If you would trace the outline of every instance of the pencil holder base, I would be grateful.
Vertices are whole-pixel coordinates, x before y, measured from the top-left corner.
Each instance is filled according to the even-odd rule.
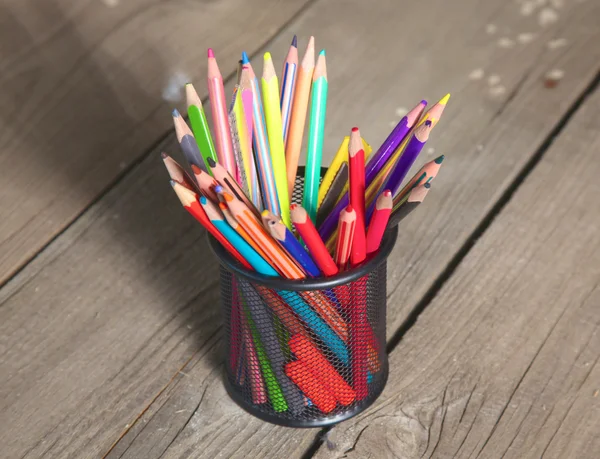
[[[342,413],[332,416],[325,416],[308,420],[292,419],[288,419],[256,409],[255,405],[249,404],[247,399],[230,383],[226,369],[223,374],[224,385],[229,396],[236,404],[250,414],[264,421],[285,427],[296,428],[318,428],[332,426],[360,414],[374,404],[383,391],[386,385],[388,377],[388,364],[386,360],[381,370],[381,380],[376,389],[371,392],[368,397],[360,402],[353,404],[352,408]]]

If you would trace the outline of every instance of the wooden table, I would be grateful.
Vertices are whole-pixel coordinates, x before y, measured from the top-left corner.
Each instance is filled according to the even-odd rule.
[[[306,458],[415,458],[420,457],[597,458],[600,454],[600,198],[600,93],[597,89],[600,66],[599,0],[508,1],[434,0],[427,2],[315,0],[224,0],[196,2],[25,0],[2,6],[0,113],[2,118],[0,262],[0,456],[8,458],[169,458],[173,457]],[[158,154],[163,150],[179,155],[171,127],[170,108],[185,109],[180,88],[189,79],[205,94],[206,46],[214,47],[230,86],[241,49],[256,57],[269,48],[280,64],[294,32],[299,35],[301,49],[311,33],[327,51],[330,88],[326,149],[330,154],[354,124],[376,148],[405,109],[424,97],[432,101],[451,91],[450,105],[422,155],[425,159],[443,153],[447,158],[425,204],[404,223],[388,271],[388,336],[391,373],[383,395],[370,410],[331,429],[294,430],[266,424],[245,413],[228,398],[221,383],[222,351],[217,270],[201,229],[177,204]]]

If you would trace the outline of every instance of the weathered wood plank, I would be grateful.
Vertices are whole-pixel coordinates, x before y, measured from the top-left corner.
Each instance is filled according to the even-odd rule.
[[[172,127],[168,109],[181,100],[180,88],[188,80],[198,81],[198,90],[205,92],[206,48],[213,45],[221,61],[223,75],[232,74],[241,48],[253,53],[309,1],[262,0],[258,2],[228,0],[173,3],[149,0],[117,1],[112,9],[107,2],[95,1],[14,2],[2,7],[0,41],[2,60],[0,67],[0,121],[2,125],[0,175],[3,191],[0,197],[0,285],[76,217],[134,161]]]
[[[379,401],[367,413],[332,429],[327,446],[321,447],[317,458],[501,457],[506,458],[596,458],[600,449],[600,382],[600,234],[597,230],[600,213],[597,152],[600,148],[600,135],[597,121],[600,114],[600,92],[596,91],[586,102],[453,275],[391,355],[390,383]]]
[[[479,49],[477,59],[490,59],[480,67],[503,68],[503,79],[512,83],[506,90],[514,96],[496,101],[486,93],[487,83],[463,83],[454,99],[464,103],[458,108],[450,104],[447,116],[434,135],[440,136],[430,144],[439,152],[448,153],[448,160],[425,207],[403,226],[406,238],[399,241],[390,269],[389,331],[393,332],[404,319],[408,311],[421,297],[508,183],[530,158],[561,114],[549,108],[558,106],[566,108],[596,73],[597,64],[588,65],[581,56],[565,50],[547,54],[543,37],[541,43],[531,49],[518,50],[523,63],[537,61],[537,67],[509,65],[510,56],[488,44]],[[316,433],[268,426],[238,411],[231,412],[231,404],[222,388],[209,386],[216,377],[207,372],[206,364],[199,358],[190,362],[181,378],[169,391],[164,393],[117,446],[110,457],[156,457],[160,451],[166,457],[185,457],[193,452],[201,457],[212,457],[218,453],[231,457],[299,457],[301,450]],[[338,60],[329,66],[332,91],[343,85],[332,97],[333,103],[348,105],[348,109],[331,113],[328,129],[342,133],[348,118],[357,119],[369,141],[371,131],[381,139],[389,127],[373,121],[382,118],[382,113],[394,114],[397,100],[409,99],[426,88],[441,93],[445,81],[462,82],[474,63],[459,50],[472,44],[472,33],[485,33],[481,24],[486,20],[499,23],[513,17],[514,4],[498,11],[498,5],[489,5],[490,10],[476,11],[482,18],[473,30],[459,26],[461,14],[439,4],[430,6],[465,34],[464,43],[454,36],[447,52],[464,60],[459,66],[456,62],[448,73],[425,83],[405,77],[399,86],[402,96],[376,96],[372,86],[363,87],[355,105],[345,95],[355,83],[341,79],[345,63]],[[586,7],[572,12],[563,28],[574,48],[580,47],[597,57],[600,51],[591,38],[595,32],[585,17],[593,17],[598,8]],[[372,12],[367,5],[357,7],[356,15],[344,16],[344,29],[349,30],[362,24],[368,27],[384,17],[398,19],[398,30],[411,34],[410,18],[428,7],[421,4],[411,6],[401,17],[388,10]],[[368,57],[367,49],[381,44],[382,36],[376,35],[356,42],[327,44],[329,60],[356,53],[380,68],[377,60],[390,54],[381,49],[377,57]],[[341,9],[341,3],[318,4],[302,16],[294,30],[326,22]],[[542,87],[543,74],[555,65],[571,69],[559,86],[550,91]],[[419,65],[420,60],[413,56],[409,64],[402,62],[390,69],[374,85],[379,91],[391,84],[404,65]],[[359,113],[375,97],[382,106],[380,115]],[[442,46],[427,40],[435,57],[440,56]],[[319,38],[337,37],[336,30],[327,29]],[[335,148],[335,135],[328,137],[328,152]],[[203,399],[193,391],[210,387]],[[523,24],[512,24],[523,29],[530,23],[526,19]],[[170,425],[173,430],[165,434],[165,425]],[[556,31],[548,31],[548,36],[556,35]]]
[[[133,457],[224,454],[237,457],[300,456],[316,432],[286,430],[259,422],[235,407],[217,383],[220,359],[215,265],[208,260],[201,230],[179,207],[170,191],[160,161],[155,154],[132,171],[107,197],[93,207],[0,292],[0,351],[7,371],[0,382],[0,409],[10,414],[11,424],[1,426],[0,439],[10,454],[51,457],[66,457],[105,452],[127,425],[139,420],[112,453]],[[504,186],[512,179],[595,72],[598,52],[591,23],[595,11],[590,3],[582,5],[561,22],[571,46],[549,53],[544,42],[558,32],[551,27],[541,33],[538,41],[509,52],[496,46],[496,37],[485,40],[485,22],[514,20],[514,4],[464,2],[463,6],[473,12],[468,22],[458,8],[439,1],[409,4],[400,12],[395,2],[380,3],[376,10],[364,2],[327,1],[318,2],[289,27],[304,36],[314,32],[320,45],[328,48],[331,103],[328,119],[326,151],[333,151],[351,125],[358,124],[371,144],[383,140],[400,101],[406,104],[425,95],[439,96],[449,89],[462,104],[449,106],[446,118],[434,134],[431,146],[450,157],[426,206],[403,227],[407,237],[399,242],[390,271],[390,284],[396,289],[389,306],[390,330],[394,330],[493,203]],[[491,97],[485,83],[468,83],[467,75],[478,66],[491,73],[501,68],[507,95]],[[542,88],[540,76],[555,65],[570,69],[561,83],[551,91]],[[418,36],[418,49],[428,50],[428,60],[410,51],[395,57],[396,43],[413,42]],[[374,83],[353,70],[358,61],[379,69]],[[269,48],[282,57],[292,34],[285,32]],[[347,38],[347,30],[377,29],[378,33]],[[444,66],[444,74],[431,72],[435,61]],[[188,360],[182,375],[170,380]],[[413,20],[418,16],[432,19],[424,23]],[[176,151],[171,139],[164,149]],[[356,11],[340,13],[351,4]],[[443,227],[444,238],[433,239]],[[443,17],[453,26],[440,26]],[[393,31],[380,27],[393,22]],[[357,98],[348,97],[356,87]],[[460,208],[460,220],[453,214]],[[482,142],[483,152],[475,147]]]

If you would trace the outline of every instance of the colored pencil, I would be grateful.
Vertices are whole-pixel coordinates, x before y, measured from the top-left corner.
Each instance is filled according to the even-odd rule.
[[[313,75],[313,81],[311,93],[311,114],[309,126],[303,198],[303,206],[306,210],[312,222],[316,222],[317,209],[318,205],[318,191],[320,180],[322,157],[322,151],[324,136],[324,129],[326,116],[328,85],[326,66],[325,50],[322,50],[319,54]]]
[[[183,153],[187,161],[191,165],[193,164],[206,171],[207,169],[203,159],[198,148],[198,146],[192,132],[176,108],[172,113],[177,139]]]
[[[406,200],[399,205],[392,213],[388,226],[391,227],[396,226],[424,200],[431,186],[431,182],[427,182],[414,188],[407,196]]]
[[[212,49],[208,48],[208,90],[214,126],[216,152],[219,161],[234,178],[238,179],[238,174],[233,151],[233,147],[229,125],[228,114],[222,77]]]
[[[372,183],[375,179],[382,168],[388,162],[395,152],[400,146],[412,128],[419,120],[427,103],[424,99],[407,114],[403,117],[381,145],[377,151],[371,158],[365,168],[365,184],[367,188],[372,187]],[[325,242],[330,239],[335,230],[339,213],[350,203],[349,194],[345,193],[343,197],[339,200],[334,209],[319,228],[319,233]]]
[[[214,202],[218,202],[218,198],[216,193],[213,189],[218,185],[214,178],[207,173],[196,166],[192,164],[192,172],[193,172],[199,187],[201,194],[207,197]]]
[[[394,198],[394,207],[403,199],[406,194],[412,190],[420,177],[420,183],[427,182],[436,177],[441,167],[442,163],[444,159],[444,155],[440,155],[440,156],[429,162],[424,165],[403,188]],[[423,178],[421,176],[424,174]]]
[[[211,173],[207,160],[209,157],[216,161],[217,158],[210,130],[203,107],[201,100],[192,84],[188,83],[185,87],[186,91],[186,100],[188,108],[188,115],[194,136],[208,172]]]
[[[266,216],[266,227],[273,238],[281,244],[288,253],[304,270],[307,274],[313,277],[317,277],[322,274],[313,260],[289,229],[275,218],[273,214],[265,210],[262,214],[264,223]]]
[[[348,162],[348,150],[349,136],[345,136],[324,175],[319,188],[319,198],[318,211],[320,211],[323,202],[334,180],[337,176],[339,171],[343,164]],[[373,148],[363,139],[361,139],[363,143],[363,148],[365,152],[365,160],[369,158]],[[346,182],[344,187],[338,195],[338,199],[341,198],[342,194],[347,192],[348,183]]]
[[[308,216],[307,210],[298,205],[292,203],[291,210],[291,215],[292,221],[298,232],[307,246],[313,259],[321,271],[326,276],[332,276],[338,274],[338,269],[334,261],[325,246],[312,222]]]
[[[245,204],[226,191],[222,193],[233,216],[256,243],[263,249],[272,265],[276,268],[278,272],[286,278],[291,279],[300,279],[304,277],[304,274],[290,258],[287,254],[274,240],[266,231],[261,223]]]
[[[215,204],[207,200],[203,195],[200,199],[201,204],[211,222],[217,229],[236,249],[256,271],[266,275],[277,276],[276,272],[238,233],[228,224],[223,215]]]
[[[303,59],[298,69],[289,128],[286,145],[286,164],[288,184],[289,199],[291,199],[295,182],[304,133],[306,119],[310,97],[312,80],[315,64],[314,37],[311,36],[308,43]]]
[[[245,161],[242,154],[241,148],[240,135],[238,130],[236,114],[235,113],[235,102],[238,88],[237,85],[234,89],[231,101],[228,110],[228,121],[233,150],[233,155],[237,173],[237,178],[236,180],[240,187],[250,199],[251,196],[248,179],[247,180],[245,165]],[[243,125],[246,121],[241,120]]]
[[[182,167],[171,157],[166,153],[162,151],[161,157],[169,175],[171,179],[183,185],[190,190],[194,191],[198,191],[198,186],[196,183]]]
[[[227,206],[226,202],[219,202],[219,208],[228,224],[270,265],[272,269],[267,271],[257,271],[264,275],[273,276],[272,271],[274,271],[274,267],[270,263],[266,254],[260,247],[239,224],[235,218],[232,215]],[[217,185],[216,190],[219,190],[218,193],[222,192],[222,187]],[[278,276],[277,272],[274,273]]]
[[[334,259],[339,271],[343,271],[346,269],[350,256],[355,231],[357,215],[350,204],[340,215],[338,226],[336,250]]]
[[[236,181],[220,163],[215,163],[212,159],[208,159],[209,163],[213,171],[213,175],[215,179],[223,188],[245,204],[255,215],[259,216],[260,214]]]
[[[244,352],[246,357],[247,367],[250,379],[252,402],[255,404],[267,403],[267,397],[263,379],[261,373],[258,359],[250,330],[245,317],[242,317],[242,335],[244,342]]]
[[[242,53],[244,65],[243,72],[247,72],[247,76],[243,77],[249,79],[251,87],[253,99],[253,138],[255,157],[255,161],[259,177],[263,202],[265,208],[277,215],[281,215],[276,185],[266,127],[262,100],[257,79],[255,75],[246,53]]]
[[[384,233],[389,220],[393,205],[393,200],[391,190],[385,190],[376,201],[374,213],[368,228],[366,239],[366,245],[367,255],[370,255],[378,250]]]
[[[392,195],[396,195],[398,192],[403,181],[428,139],[432,128],[432,120],[427,120],[424,124],[415,129],[413,136],[408,143],[405,150],[400,157],[385,183],[384,188],[391,190]]]
[[[336,405],[336,401],[334,397],[310,371],[304,362],[298,360],[290,362],[285,365],[285,373],[315,405],[318,408],[324,413],[328,413],[335,409]]]
[[[317,225],[323,222],[333,210],[344,189],[348,185],[349,174],[348,163],[344,162],[338,170],[338,172],[333,181],[331,182],[330,187],[322,203],[320,204],[317,215]]]
[[[381,169],[368,187],[367,191],[366,201],[369,205],[381,189],[386,179],[391,171],[394,167],[407,144],[410,139],[408,135],[405,139],[394,152]],[[431,119],[433,128],[437,124],[445,108],[450,97],[449,93],[438,102],[421,118],[416,127],[423,125],[428,119]]]
[[[254,321],[252,318],[246,301],[242,298],[243,309],[246,316],[259,363],[262,375],[265,381],[268,397],[273,409],[277,412],[282,412],[287,411],[288,405],[286,401],[281,387],[274,372],[262,342],[260,334]],[[270,342],[266,347],[271,347]]]
[[[342,318],[328,302],[326,298],[319,292],[292,292],[280,291],[279,293],[286,301],[323,341],[343,362],[347,362],[347,352],[344,343],[348,338],[348,329]],[[255,263],[259,253],[247,254],[252,251],[252,247],[243,247],[238,239],[231,241],[237,244],[236,248],[246,253],[249,257],[258,273],[270,276],[278,276],[277,272],[267,263]],[[243,208],[243,204],[225,191],[220,191],[229,204],[233,203],[234,208],[239,203],[239,210]],[[246,220],[239,217],[240,213],[231,212],[238,222]],[[247,220],[252,221],[252,214],[246,209]],[[270,303],[273,295],[262,296]],[[310,308],[306,302],[310,303],[319,316]],[[261,245],[269,253],[269,248],[265,247],[264,240]],[[260,239],[253,235],[255,239]]]
[[[285,150],[283,137],[282,122],[279,94],[279,85],[272,59],[270,53],[264,53],[263,75],[261,79],[261,83],[265,118],[267,130],[274,178],[279,202],[280,212],[279,214],[287,227],[291,229],[291,224],[289,210],[289,198],[285,160]]]
[[[352,129],[349,145],[349,185],[350,203],[356,214],[356,223],[350,258],[352,267],[357,266],[364,261],[366,254],[365,208],[365,173],[364,152],[360,138],[360,133],[357,127]]]
[[[174,181],[171,181],[171,185],[176,193],[185,209],[209,231],[233,257],[247,269],[251,269],[251,266],[232,245],[216,228],[209,220],[204,210],[198,201],[198,195],[194,192],[186,188],[182,185]]]
[[[247,185],[250,199],[255,207],[260,210],[262,206],[260,191],[260,186],[257,175],[252,147],[252,126],[250,123],[250,130],[248,130],[248,123],[246,119],[246,114],[244,107],[241,86],[236,92],[233,111],[236,121],[236,126]]]
[[[294,36],[284,63],[282,74],[281,92],[280,93],[281,105],[280,103],[282,121],[284,144],[287,142],[293,100],[296,81],[296,75],[298,64],[297,38],[295,34]]]
[[[299,360],[303,362],[311,373],[317,377],[324,386],[342,405],[346,406],[353,402],[356,396],[354,391],[341,376],[338,372],[323,355],[305,336],[294,334],[289,341],[289,347]]]
[[[280,346],[276,344],[278,340],[275,331],[272,317],[258,294],[247,281],[239,279],[239,283],[245,302],[262,342],[266,344],[264,348],[271,365],[271,368],[280,385],[289,408],[292,413],[298,414],[304,410],[304,404],[302,395],[296,387],[289,383],[288,378],[283,369],[283,365],[286,360]]]

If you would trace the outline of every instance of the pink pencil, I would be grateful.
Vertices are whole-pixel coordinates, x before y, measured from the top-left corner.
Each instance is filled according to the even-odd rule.
[[[215,144],[219,161],[234,178],[239,181],[240,178],[236,166],[230,129],[225,95],[222,76],[216,61],[213,50],[208,48],[208,89],[211,108],[215,133]]]

